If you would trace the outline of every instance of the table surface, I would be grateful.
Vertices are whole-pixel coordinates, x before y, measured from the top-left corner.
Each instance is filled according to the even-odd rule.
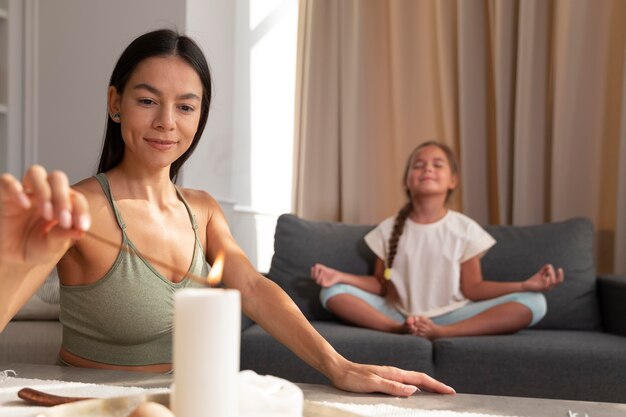
[[[387,404],[405,408],[416,408],[426,410],[448,410],[452,411],[514,416],[537,417],[607,417],[626,416],[626,404],[607,403],[529,398],[466,394],[442,395],[420,392],[408,398],[400,398],[379,394],[357,394],[344,392],[327,385],[307,384],[296,384],[303,390],[305,399],[310,401],[361,404]],[[172,375],[154,374],[118,371],[108,371],[69,367],[26,364],[0,364],[0,371],[10,369],[16,371],[18,377],[125,386],[133,386],[147,388],[156,388],[169,387],[172,381]]]

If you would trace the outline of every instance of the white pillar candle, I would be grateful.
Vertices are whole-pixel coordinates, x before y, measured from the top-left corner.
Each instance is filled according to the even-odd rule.
[[[238,382],[240,347],[240,327],[241,321],[240,294],[237,290],[200,288],[178,290],[175,297],[173,360],[174,370],[174,380],[172,400],[172,410],[177,417],[196,417],[200,416],[223,417],[239,416]]]

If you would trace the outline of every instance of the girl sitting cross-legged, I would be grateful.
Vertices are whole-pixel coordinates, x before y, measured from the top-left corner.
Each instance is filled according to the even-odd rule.
[[[365,236],[365,241],[377,256],[373,276],[356,276],[318,263],[311,268],[311,277],[323,288],[320,295],[324,307],[347,322],[360,326],[388,332],[409,333],[431,339],[443,337],[512,333],[535,324],[545,316],[547,310],[545,298],[541,292],[549,290],[563,281],[564,271],[547,264],[524,282],[496,282],[483,280],[479,258],[495,244],[495,240],[472,219],[445,206],[459,181],[458,164],[450,148],[438,142],[426,142],[417,147],[409,156],[404,177],[404,184],[408,201],[395,216],[385,220]]]

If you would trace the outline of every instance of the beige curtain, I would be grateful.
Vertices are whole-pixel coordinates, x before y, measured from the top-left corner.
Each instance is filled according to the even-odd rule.
[[[418,143],[435,138],[454,147],[462,166],[462,184],[451,205],[484,224],[533,224],[581,216],[592,218],[598,231],[598,266],[600,271],[626,273],[626,174],[626,85],[625,81],[626,1],[616,0],[301,0],[296,113],[294,211],[304,218],[374,224],[395,213],[403,202],[401,176],[407,156]]]

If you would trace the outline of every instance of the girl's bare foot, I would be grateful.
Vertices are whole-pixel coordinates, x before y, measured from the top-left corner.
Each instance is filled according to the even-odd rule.
[[[409,334],[415,335],[417,334],[418,326],[417,328],[418,317],[414,316],[410,316],[406,318],[404,325],[407,329]]]
[[[432,340],[443,337],[443,326],[438,325],[432,322],[428,317],[420,316],[415,318],[415,322],[416,332],[413,334]]]
[[[412,316],[406,318],[405,323],[397,323],[399,324],[390,330],[394,333],[405,334],[409,334],[416,335],[417,329],[417,323],[418,317]]]
[[[398,323],[398,325],[393,327],[391,330],[392,333],[407,334],[415,334],[415,330],[416,330],[415,326],[410,323],[409,322],[409,318],[407,318],[407,320],[403,323]]]

